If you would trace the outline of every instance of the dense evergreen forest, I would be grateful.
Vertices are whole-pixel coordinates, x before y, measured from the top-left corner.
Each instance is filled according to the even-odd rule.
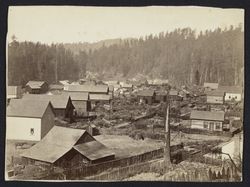
[[[161,32],[157,36],[149,35],[143,38],[122,40],[107,46],[103,45],[92,49],[89,45],[86,50],[80,48],[82,44],[57,44],[47,45],[38,43],[26,42],[19,42],[15,39],[9,44],[8,55],[8,76],[10,85],[24,84],[29,80],[45,80],[51,83],[64,79],[76,80],[84,77],[86,71],[98,73],[102,77],[117,77],[117,75],[127,78],[131,78],[137,75],[138,73],[146,75],[151,78],[167,78],[175,84],[202,84],[206,81],[213,82],[218,82],[222,85],[241,85],[243,80],[244,56],[244,33],[240,25],[237,27],[231,27],[223,30],[219,28],[213,31],[208,30],[203,32],[197,33],[193,30],[189,28],[181,29],[177,29],[172,32]]]

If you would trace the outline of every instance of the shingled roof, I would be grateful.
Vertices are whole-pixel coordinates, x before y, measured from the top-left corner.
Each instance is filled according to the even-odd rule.
[[[69,96],[65,95],[53,95],[37,94],[25,94],[23,97],[23,99],[27,99],[35,101],[40,100],[50,101],[54,108],[65,109],[67,106],[69,99],[70,99]]]
[[[53,105],[47,100],[36,100],[34,103],[34,100],[24,99],[12,99],[9,104],[7,108],[7,116],[26,117],[41,118],[49,105],[53,108]]]
[[[78,140],[87,132],[81,129],[77,129],[54,126],[42,140],[29,149],[24,152],[21,156],[35,160],[37,160],[49,163],[53,163],[55,162],[68,152],[73,149],[77,151],[86,157],[90,160],[94,160],[105,157],[110,156],[115,154],[109,150],[109,149],[99,142],[95,140],[85,143],[77,144]]]
[[[41,141],[36,144],[29,149],[24,152],[21,156],[29,158],[46,162],[50,163],[54,163],[56,161],[71,149],[73,148],[73,147],[86,131],[85,130],[69,128],[54,126]]]
[[[196,119],[205,120],[220,121],[224,121],[224,119],[225,113],[221,111],[216,112],[206,111],[200,111],[195,110],[191,111],[191,114],[190,119]]]
[[[97,141],[90,141],[92,142],[82,143],[84,144],[79,144],[75,146],[74,147],[75,151],[76,150],[86,157],[90,160],[92,161],[101,158],[113,155],[115,155],[114,152],[113,152],[104,145]]]

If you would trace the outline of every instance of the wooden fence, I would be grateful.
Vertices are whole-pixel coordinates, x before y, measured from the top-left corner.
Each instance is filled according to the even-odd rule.
[[[179,172],[174,174],[167,177],[166,180],[171,181],[183,181],[187,182],[191,181],[202,182],[237,182],[241,181],[241,174],[237,173],[234,167],[232,166],[223,166],[219,169],[210,168],[206,169],[200,169],[188,170],[184,172]]]
[[[92,176],[96,175],[105,171],[110,171],[115,168],[119,168],[141,163],[155,159],[162,158],[163,156],[164,150],[165,149],[162,148],[155,150],[138,155],[132,156],[131,157],[114,160],[98,164],[91,165],[87,166],[84,165],[76,167],[68,168],[70,169],[65,170],[65,174],[67,179],[82,179],[88,176]],[[171,146],[171,159],[174,160],[178,160],[182,159],[182,151],[178,151],[183,148],[183,145],[179,145]]]
[[[118,168],[113,169],[111,172],[107,172],[99,174],[94,176],[86,177],[85,180],[122,180],[128,178],[137,174],[148,172],[152,172],[163,173],[164,165],[163,159],[157,159],[159,160],[155,160],[147,162],[137,164],[129,166]]]

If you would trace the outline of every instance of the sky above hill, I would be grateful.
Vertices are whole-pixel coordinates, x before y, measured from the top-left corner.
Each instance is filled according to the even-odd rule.
[[[18,41],[31,41],[51,44],[52,43],[95,42],[102,40],[117,38],[137,38],[151,34],[155,35],[161,32],[171,31],[177,28],[182,28],[189,27],[198,31],[209,29],[213,30],[219,27],[223,29],[231,25],[238,26],[240,23],[244,25],[244,9],[227,9],[200,7],[125,7],[87,7],[65,6],[13,6],[9,8],[8,23],[8,41],[14,34]]]

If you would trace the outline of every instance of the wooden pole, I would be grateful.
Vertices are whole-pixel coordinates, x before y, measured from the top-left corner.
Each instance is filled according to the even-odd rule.
[[[170,134],[169,119],[169,107],[170,109],[169,101],[166,105],[166,109],[165,124],[165,144],[164,155],[166,170],[170,168],[171,168],[172,164],[171,166],[170,150]]]

